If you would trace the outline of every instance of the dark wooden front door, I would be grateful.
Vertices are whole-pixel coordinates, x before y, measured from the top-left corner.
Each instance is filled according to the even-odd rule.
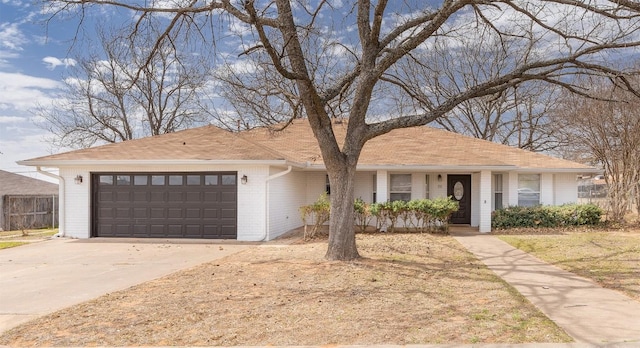
[[[448,175],[447,183],[447,195],[459,202],[459,210],[453,213],[450,220],[451,224],[470,224],[471,220],[471,175]]]

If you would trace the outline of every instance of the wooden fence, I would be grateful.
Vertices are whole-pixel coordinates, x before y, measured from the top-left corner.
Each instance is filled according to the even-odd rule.
[[[2,214],[4,214],[3,224],[2,228],[5,230],[20,230],[53,227],[58,227],[58,195],[6,195],[2,197]]]

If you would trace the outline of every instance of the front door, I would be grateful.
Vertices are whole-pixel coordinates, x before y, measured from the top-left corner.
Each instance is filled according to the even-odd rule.
[[[453,213],[450,219],[450,223],[455,224],[470,224],[471,220],[471,175],[448,175],[447,195],[459,203],[459,210]]]

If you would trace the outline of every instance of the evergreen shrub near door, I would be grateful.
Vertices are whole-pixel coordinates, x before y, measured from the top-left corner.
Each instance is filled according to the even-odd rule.
[[[602,211],[598,206],[591,204],[568,204],[559,206],[542,206],[526,207],[512,206],[492,212],[492,227],[498,229],[503,229],[521,227],[552,227],[571,226],[596,225],[601,221]]]

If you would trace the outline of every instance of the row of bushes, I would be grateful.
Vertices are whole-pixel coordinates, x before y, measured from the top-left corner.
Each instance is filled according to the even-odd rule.
[[[403,201],[396,201],[376,203],[367,203],[358,198],[354,201],[355,225],[363,232],[373,223],[377,232],[384,229],[394,233],[398,226],[420,232],[446,230],[448,220],[452,213],[458,210],[458,202],[447,198],[411,200],[407,202]],[[330,208],[330,203],[327,196],[323,193],[317,201],[312,204],[300,207],[301,214],[304,226],[304,233],[305,239],[313,237],[317,232],[320,226],[324,225],[329,220]],[[312,220],[313,224],[310,230],[307,226]]]
[[[502,229],[518,227],[554,227],[569,226],[594,225],[600,223],[603,212],[601,208],[592,204],[567,204],[559,206],[544,206],[526,207],[514,206],[494,211],[492,217],[492,227],[498,229]]]
[[[354,204],[356,225],[364,232],[375,218],[376,232],[386,228],[390,232],[395,232],[397,227],[401,227],[421,232],[429,231],[446,230],[448,220],[452,213],[458,210],[458,202],[447,198],[438,198],[433,200],[427,199],[419,199],[408,201],[395,201],[376,203],[367,203],[357,198]]]

